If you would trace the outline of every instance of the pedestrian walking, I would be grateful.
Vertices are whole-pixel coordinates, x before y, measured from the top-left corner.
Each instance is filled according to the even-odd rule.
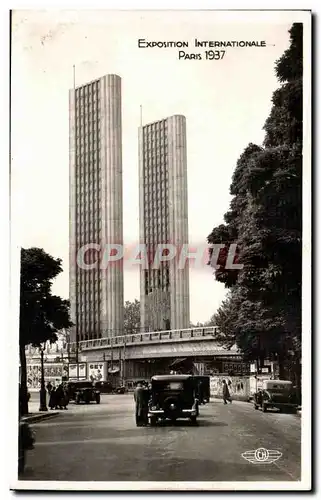
[[[226,382],[226,380],[223,380],[223,399],[224,404],[227,404],[227,402],[232,403],[232,401],[229,390],[228,386]]]
[[[46,388],[49,395],[50,396],[53,386],[52,385],[50,382],[50,380],[47,384]]]
[[[148,410],[149,392],[148,388],[144,387],[141,383],[138,383],[136,388],[134,392],[135,407],[135,411],[136,425],[139,426],[146,426],[148,423]]]
[[[69,403],[69,397],[68,392],[66,387],[63,387],[63,391],[62,404],[63,409],[67,410],[67,407]]]
[[[60,383],[56,391],[56,409],[63,409],[64,407],[64,394],[63,385],[61,384]]]
[[[57,400],[56,389],[57,388],[53,387],[50,394],[49,402],[49,406],[51,410],[56,409],[57,405]]]

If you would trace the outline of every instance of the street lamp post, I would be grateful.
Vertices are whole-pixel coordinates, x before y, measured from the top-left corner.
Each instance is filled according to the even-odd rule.
[[[112,334],[110,338],[111,352],[111,368],[113,371],[113,338]]]
[[[79,380],[79,337],[78,332],[77,330],[76,337],[76,362],[77,376],[77,380]]]
[[[45,387],[44,368],[44,347],[40,346],[41,362],[41,380],[40,399],[40,404],[39,411],[48,411],[48,409],[46,403],[46,391]]]
[[[124,339],[123,356],[123,385],[126,386],[126,337],[124,334]]]
[[[67,349],[68,364],[68,368],[69,368],[70,358],[70,336],[68,332],[66,333]]]

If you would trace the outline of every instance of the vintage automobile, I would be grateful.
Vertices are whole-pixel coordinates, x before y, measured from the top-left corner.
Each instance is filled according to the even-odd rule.
[[[126,392],[126,387],[123,385],[116,387],[115,392],[117,394],[125,394]]]
[[[197,424],[197,417],[199,413],[199,404],[196,395],[195,383],[192,375],[156,375],[151,378],[150,399],[148,413],[149,422],[151,426],[156,425],[159,419],[165,420],[168,419],[173,422],[181,418],[189,418],[193,424]]]
[[[100,402],[100,390],[96,389],[91,381],[83,380],[85,381],[78,381],[68,382],[67,387],[68,394],[69,400],[74,401],[78,404],[82,402],[88,404],[94,400],[98,405]]]
[[[210,400],[210,376],[193,375],[194,383],[195,381],[196,393],[197,397],[199,401],[199,404],[205,404],[209,402]]]
[[[263,382],[263,388],[254,394],[253,402],[255,409],[261,408],[263,412],[266,412],[268,408],[272,408],[279,409],[281,412],[286,411],[296,413],[297,411],[297,399],[294,391],[293,390],[292,382],[283,380],[267,380]]]
[[[97,381],[95,382],[94,383],[94,388],[97,390],[102,394],[111,394],[113,391],[113,387],[110,381]]]

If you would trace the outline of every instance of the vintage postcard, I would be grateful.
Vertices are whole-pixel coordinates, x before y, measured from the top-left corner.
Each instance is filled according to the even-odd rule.
[[[284,490],[311,490],[311,333],[310,329],[311,197],[311,11],[120,10],[13,10],[11,17],[11,153],[12,311],[16,312],[11,359],[17,360],[12,392],[19,388],[12,406],[11,488],[17,490]]]

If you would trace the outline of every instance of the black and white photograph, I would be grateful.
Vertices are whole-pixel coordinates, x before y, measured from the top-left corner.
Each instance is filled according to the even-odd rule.
[[[307,491],[311,489],[311,167],[311,12],[302,10],[67,10],[11,10],[10,151],[11,312],[14,316],[10,338],[10,383],[12,423],[11,488],[15,490],[133,491],[138,490]]]

